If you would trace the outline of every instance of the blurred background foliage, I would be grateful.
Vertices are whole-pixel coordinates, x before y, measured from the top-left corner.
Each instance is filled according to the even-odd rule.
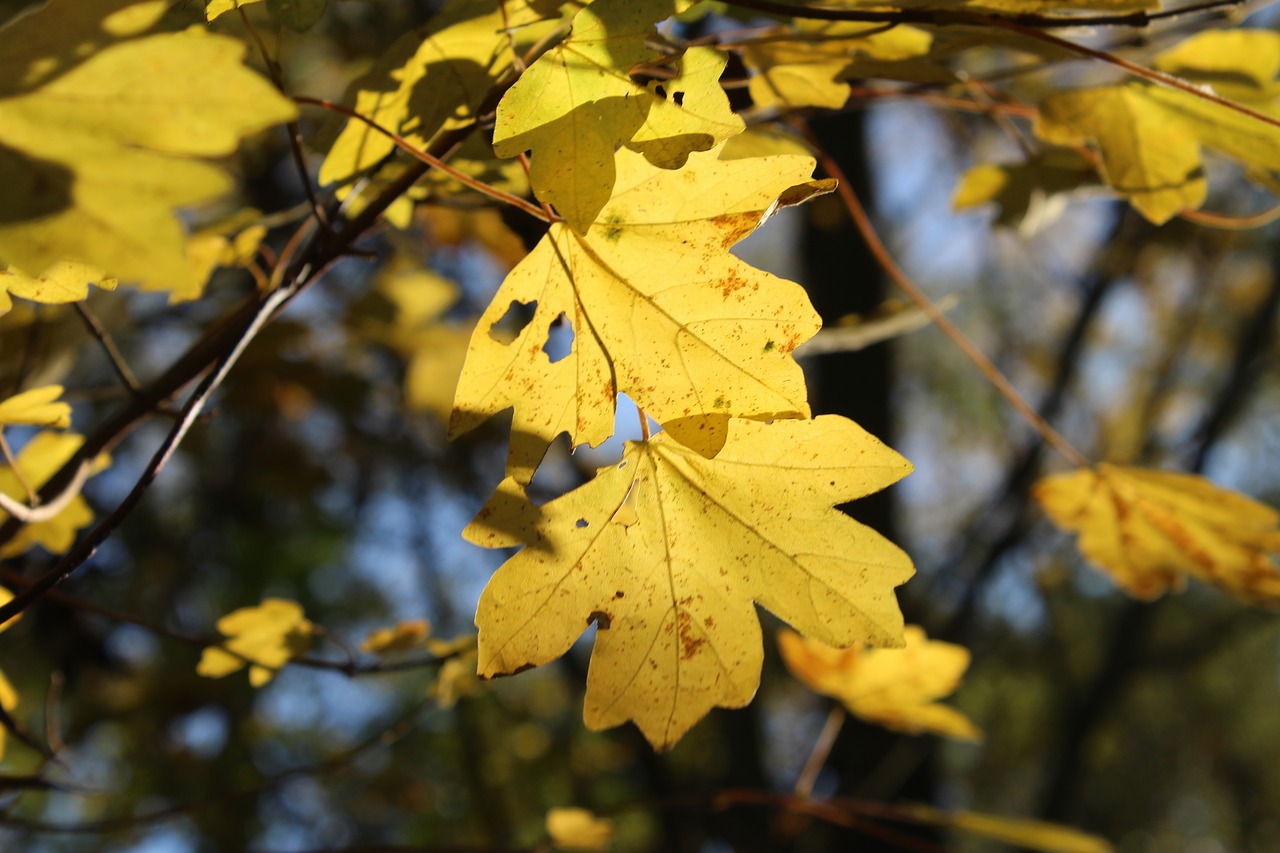
[[[617,820],[616,850],[994,850],[994,843],[907,828],[842,828],[716,798],[729,789],[790,791],[831,706],[787,676],[770,644],[760,694],[748,710],[714,712],[669,753],[655,756],[632,727],[591,734],[580,721],[589,637],[562,662],[485,685],[434,664],[350,677],[341,664],[371,630],[423,618],[438,639],[468,634],[478,593],[503,556],[465,545],[457,535],[502,475],[503,426],[447,444],[440,424],[469,324],[537,231],[494,209],[465,209],[448,200],[419,206],[404,230],[383,229],[259,337],[171,466],[93,562],[0,638],[0,664],[22,697],[14,717],[40,741],[47,727],[64,747],[46,773],[66,790],[1,791],[0,849],[28,851],[297,851],[319,849],[516,849],[542,844],[546,809],[577,804]],[[841,733],[814,791],[1066,821],[1111,839],[1125,853],[1276,851],[1280,839],[1280,629],[1272,616],[1200,585],[1151,604],[1134,604],[1080,560],[1070,538],[1049,528],[1026,497],[1033,478],[1060,465],[934,329],[865,350],[808,359],[816,411],[849,413],[912,460],[917,472],[883,498],[852,509],[911,552],[920,572],[901,592],[908,620],[973,651],[973,665],[954,702],[988,734],[981,746],[894,735],[850,723]],[[1097,459],[1192,470],[1272,504],[1280,502],[1280,383],[1275,336],[1280,235],[1274,225],[1247,231],[1211,230],[1176,220],[1158,230],[1106,197],[1073,197],[1036,229],[996,227],[992,210],[955,214],[950,195],[968,166],[1019,155],[1007,132],[989,119],[901,99],[864,104],[814,126],[871,198],[894,253],[932,296],[958,295],[953,317],[1072,441]],[[780,218],[738,249],[754,262],[806,283],[826,321],[875,310],[891,297],[831,196]],[[89,430],[128,396],[73,308],[20,303],[0,320],[0,390],[58,382],[68,387],[76,429]],[[401,33],[430,16],[430,2],[332,2],[321,24],[304,36],[280,35],[290,90],[335,99]],[[217,681],[196,676],[195,663],[219,616],[270,596],[296,599],[327,637],[312,653],[334,667],[291,666],[258,691],[240,673]],[[88,303],[144,383],[255,285],[243,270],[221,271],[200,301],[172,306],[153,293],[95,293]],[[268,133],[237,157],[244,205],[275,215],[305,200],[283,133]],[[165,430],[160,421],[133,433],[86,493],[100,516],[123,498]],[[536,483],[545,497],[571,487],[609,459],[610,446],[570,456],[558,448]],[[1209,209],[1244,213],[1268,202],[1216,161]],[[10,738],[3,770],[20,778],[42,765],[38,752]],[[0,578],[47,568],[47,553],[8,561]],[[1034,102],[1048,75],[1008,83],[1013,95]],[[968,61],[987,69],[1010,55],[992,47]],[[175,27],[199,19],[199,2],[172,11]],[[228,15],[215,28],[244,38],[242,23]],[[277,38],[260,6],[249,17]],[[634,415],[622,412],[619,434],[630,436]],[[279,227],[266,240],[277,249],[290,230]],[[0,19],[29,4],[7,0]]]

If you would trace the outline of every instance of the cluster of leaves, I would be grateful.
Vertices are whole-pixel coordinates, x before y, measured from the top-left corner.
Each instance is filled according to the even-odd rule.
[[[145,490],[256,333],[381,218],[405,228],[422,202],[502,202],[546,225],[527,253],[490,209],[455,219],[509,260],[510,271],[480,315],[456,322],[457,288],[415,264],[388,263],[380,287],[397,314],[363,331],[408,358],[407,404],[436,413],[454,439],[511,410],[506,476],[463,535],[484,548],[520,548],[497,572],[478,601],[476,649],[432,638],[426,624],[404,623],[369,636],[361,651],[381,657],[423,648],[455,669],[440,677],[442,702],[472,688],[464,675],[504,676],[560,658],[595,625],[583,718],[593,730],[634,722],[656,749],[669,749],[714,707],[743,707],[757,693],[765,646],[756,604],[801,631],[780,636],[785,661],[802,681],[866,719],[894,729],[979,740],[981,731],[961,713],[931,702],[955,689],[969,654],[905,625],[894,592],[914,571],[899,547],[834,508],[888,487],[911,471],[910,463],[847,418],[813,415],[796,353],[822,326],[803,287],[743,262],[731,250],[778,211],[836,190],[804,130],[807,110],[844,108],[857,81],[879,81],[881,95],[963,84],[956,57],[988,43],[974,32],[999,31],[1014,51],[1102,57],[1131,77],[1088,88],[1044,91],[1034,105],[984,91],[990,113],[1030,121],[1036,154],[1020,164],[977,166],[957,189],[957,207],[997,202],[1004,223],[1044,220],[1034,201],[1104,186],[1156,225],[1196,212],[1209,195],[1202,149],[1226,156],[1260,186],[1275,188],[1280,164],[1280,35],[1250,28],[1201,33],[1157,54],[1148,68],[1045,33],[1089,18],[1050,18],[1117,3],[967,2],[962,9],[803,7],[791,18],[689,41],[668,23],[709,13],[691,0],[455,0],[389,47],[340,103],[286,94],[278,63],[263,52],[270,80],[244,65],[246,41],[227,32],[250,23],[247,0],[210,0],[197,26],[159,0],[53,0],[0,28],[0,298],[64,304],[122,284],[168,293],[173,302],[199,299],[216,267],[246,267],[258,277],[247,306],[151,397],[132,389],[153,410],[210,367],[137,490]],[[1077,470],[1043,480],[1036,495],[1053,521],[1080,534],[1080,549],[1134,595],[1149,599],[1195,576],[1250,601],[1276,603],[1280,514],[1192,475],[1095,465],[1065,446]],[[110,461],[100,451],[125,433],[91,445],[72,433],[61,387],[36,387],[0,403],[0,426],[36,427],[0,473],[8,520],[0,557],[40,548],[68,557],[0,615],[14,613],[79,567],[97,545],[98,529],[72,550],[93,515],[78,489]],[[325,155],[316,175],[332,203],[310,188],[305,223],[277,254],[264,243],[271,223],[254,210],[211,207],[235,186],[224,159],[255,133],[281,125],[298,141],[300,105],[328,108],[331,122],[307,142]],[[214,678],[245,668],[259,687],[322,634],[294,601],[271,598],[218,619],[222,641],[206,648],[197,672]],[[639,408],[642,436],[587,483],[539,504],[530,486],[554,440],[597,447],[616,433],[620,394]],[[264,12],[299,32],[322,20],[325,3],[267,0]],[[549,834],[608,838],[589,814],[549,817]],[[725,75],[741,72],[749,104],[732,107]],[[0,679],[0,709],[13,710],[14,690]],[[720,16],[751,14],[722,4]]]

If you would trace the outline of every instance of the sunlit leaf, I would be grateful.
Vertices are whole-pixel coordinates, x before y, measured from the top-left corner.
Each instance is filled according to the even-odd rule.
[[[731,421],[724,446],[712,460],[660,433],[649,442],[628,443],[622,463],[602,469],[584,486],[537,508],[522,501],[520,488],[509,478],[465,532],[471,541],[494,548],[516,543],[526,546],[499,569],[481,596],[476,618],[480,631],[480,675],[491,677],[546,663],[564,654],[591,623],[598,627],[586,693],[585,720],[589,727],[601,730],[633,719],[656,749],[668,748],[713,707],[743,707],[755,693],[763,657],[756,602],[805,633],[832,644],[902,645],[902,618],[892,591],[913,573],[909,558],[890,542],[831,507],[884,488],[909,472],[910,464],[850,421],[827,415],[813,420]]]
[[[50,428],[64,429],[70,427],[71,408],[68,404],[59,400],[64,390],[62,386],[52,385],[31,389],[13,396],[0,403],[0,426],[15,425],[19,424]]]
[[[588,810],[580,808],[554,808],[548,811],[545,821],[546,831],[552,842],[558,848],[569,851],[585,851],[589,853],[608,850],[612,843],[615,832],[612,821],[598,817]]]
[[[255,688],[266,684],[288,660],[306,651],[311,643],[315,626],[305,618],[301,604],[285,599],[267,598],[258,606],[238,609],[220,618],[217,623],[218,631],[228,638],[222,645],[205,647],[196,672],[205,677],[218,678],[237,671],[248,664],[250,682]]]

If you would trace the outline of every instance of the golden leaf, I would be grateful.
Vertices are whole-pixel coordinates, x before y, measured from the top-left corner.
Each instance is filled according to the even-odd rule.
[[[218,631],[228,638],[222,645],[205,647],[196,672],[202,676],[216,678],[238,671],[248,663],[250,682],[255,688],[266,684],[288,660],[302,653],[310,646],[315,626],[305,618],[301,604],[286,599],[266,598],[259,606],[237,609],[217,621]]]
[[[41,432],[32,438],[18,453],[15,460],[22,477],[6,466],[0,468],[0,491],[23,504],[29,499],[23,481],[38,490],[77,453],[84,442],[84,436],[72,433]],[[74,544],[76,532],[93,521],[93,512],[83,495],[77,494],[53,518],[24,524],[10,541],[0,547],[0,558],[16,556],[38,545],[55,554],[63,554]],[[101,454],[94,463],[90,473],[98,473],[110,464],[109,455]],[[0,510],[0,522],[10,516]]]
[[[481,596],[477,612],[480,675],[490,677],[549,662],[564,654],[591,622],[598,628],[588,679],[584,716],[588,727],[601,730],[633,719],[656,749],[668,748],[713,707],[742,707],[756,691],[762,659],[762,641],[755,601],[807,634],[832,644],[902,645],[902,618],[892,590],[914,572],[908,556],[883,537],[835,510],[833,506],[877,491],[905,476],[911,465],[849,420],[827,415],[813,420],[730,421],[725,444],[712,460],[660,433],[648,442],[628,443],[622,463],[600,470],[590,483],[540,507],[529,505],[515,481],[509,478],[463,534],[485,547],[526,546],[499,569]]]
[[[567,431],[573,443],[597,445],[613,433],[616,396],[623,392],[659,421],[710,414],[763,418],[807,416],[808,407],[803,375],[790,352],[818,331],[820,321],[800,286],[748,266],[727,251],[777,208],[830,188],[807,180],[815,164],[811,158],[790,156],[724,161],[714,151],[690,155],[686,168],[674,172],[655,167],[638,153],[619,151],[616,193],[585,235],[556,222],[529,256],[510,273],[473,332],[450,423],[451,437],[466,432],[507,407],[515,407],[508,472],[527,482],[550,441]],[[566,322],[573,335],[572,350],[553,362],[545,347],[555,326]],[[532,316],[512,339],[497,339],[504,318],[523,304]]]
[[[360,651],[385,655],[409,650],[422,646],[430,633],[430,623],[426,620],[410,620],[400,622],[393,626],[376,630],[370,633],[360,645]]]
[[[1182,589],[1187,574],[1213,584],[1249,602],[1280,604],[1280,576],[1270,555],[1280,551],[1280,512],[1192,474],[1101,464],[1093,469],[1082,469],[1045,478],[1035,486],[1034,496],[1057,526],[1078,533],[1079,550],[1133,596],[1151,600],[1169,589]]]
[[[588,810],[580,808],[554,808],[548,811],[545,821],[547,833],[554,845],[565,850],[595,852],[607,850],[611,845],[615,832],[612,821],[598,817]]]
[[[905,648],[899,649],[834,648],[786,629],[779,632],[778,644],[787,668],[797,679],[816,692],[838,699],[853,715],[892,730],[914,734],[927,732],[961,740],[980,741],[983,733],[961,712],[935,701],[954,692],[970,662],[969,650],[954,644],[928,640],[922,628],[909,624],[905,629]]]

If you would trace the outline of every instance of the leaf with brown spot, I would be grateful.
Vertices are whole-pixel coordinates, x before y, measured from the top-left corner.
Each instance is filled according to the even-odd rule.
[[[1151,600],[1169,589],[1182,589],[1187,574],[1213,584],[1246,601],[1280,604],[1280,575],[1271,556],[1280,551],[1280,512],[1193,474],[1100,464],[1094,469],[1082,469],[1045,478],[1036,485],[1034,495],[1051,519],[1060,527],[1078,533],[1079,550],[1133,596]]]
[[[783,193],[789,204],[830,188],[826,183],[808,181],[814,165],[812,158],[786,155],[724,162],[715,151],[690,155],[686,168],[671,172],[654,166],[639,154],[624,150],[617,153],[617,182],[614,196],[585,235],[559,222],[509,275],[473,332],[450,423],[451,437],[472,429],[505,408],[515,408],[508,473],[527,483],[547,446],[560,432],[568,432],[574,444],[597,445],[613,433],[616,395],[625,393],[659,422],[708,415],[762,418],[808,416],[804,378],[790,351],[815,334],[821,324],[801,286],[751,267],[727,252],[775,210]],[[537,305],[530,319],[510,341],[499,341],[490,333],[515,303]],[[553,363],[545,347],[551,326],[563,313],[573,333],[572,351]]]
[[[713,460],[661,433],[647,442],[629,443],[621,463],[600,470],[591,482],[538,508],[537,518],[513,500],[520,488],[510,478],[466,530],[468,540],[489,547],[526,545],[497,571],[481,597],[477,613],[480,675],[487,678],[550,662],[565,653],[594,618],[598,624],[588,678],[584,717],[589,728],[603,729],[634,720],[655,748],[668,748],[713,707],[741,707],[750,701],[758,686],[763,650],[755,602],[822,642],[844,646],[857,642],[900,647],[903,625],[893,590],[914,572],[908,556],[887,540],[832,507],[880,490],[910,472],[909,463],[849,420],[825,415],[812,420],[730,421],[724,445]]]

